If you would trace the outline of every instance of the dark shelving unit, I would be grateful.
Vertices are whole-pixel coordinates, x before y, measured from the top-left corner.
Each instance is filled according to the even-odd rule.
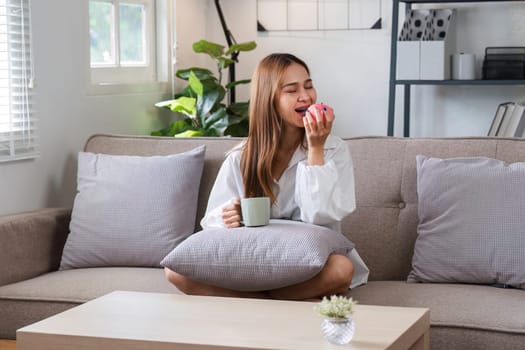
[[[525,2],[525,0],[508,0],[504,1],[492,0],[481,0],[473,1],[465,0],[461,1],[457,0],[425,0],[421,1],[417,0],[393,0],[392,28],[391,39],[391,52],[389,94],[387,136],[394,136],[396,86],[400,85],[404,86],[403,104],[404,108],[403,115],[403,137],[410,137],[410,98],[412,85],[474,85],[480,86],[509,85],[525,85],[525,80],[429,80],[398,80],[396,76],[397,60],[397,43],[399,20],[399,7],[400,3],[405,3],[407,13],[411,9],[413,4],[444,3],[472,3],[495,2]]]

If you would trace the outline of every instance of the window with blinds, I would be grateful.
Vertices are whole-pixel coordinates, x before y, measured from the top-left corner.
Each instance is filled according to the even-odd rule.
[[[34,158],[38,156],[37,134],[36,121],[33,110],[32,97],[33,73],[32,64],[30,0],[0,0],[0,161],[8,161],[29,158]]]

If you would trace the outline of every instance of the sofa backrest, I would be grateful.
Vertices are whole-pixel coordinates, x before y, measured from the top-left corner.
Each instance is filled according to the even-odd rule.
[[[343,221],[342,229],[344,234],[355,243],[360,254],[371,270],[370,280],[404,280],[409,274],[418,221],[417,210],[416,167],[415,157],[419,154],[441,158],[456,157],[485,156],[509,162],[525,161],[525,139],[512,139],[479,137],[463,138],[404,138],[382,137],[357,137],[346,139],[353,159],[356,183],[356,210]],[[203,144],[207,147],[199,197],[196,230],[206,208],[207,200],[218,170],[224,159],[226,152],[241,142],[240,138],[192,138],[184,139],[141,136],[95,135],[86,142],[85,151],[119,155],[163,155],[183,152]]]
[[[343,221],[343,230],[356,245],[360,254],[371,270],[370,280],[405,280],[410,270],[414,244],[415,243],[418,220],[416,154],[442,158],[482,156],[499,159],[510,163],[525,160],[525,139],[511,139],[480,137],[460,138],[414,138],[360,137],[347,140],[353,158],[356,181],[356,210]]]

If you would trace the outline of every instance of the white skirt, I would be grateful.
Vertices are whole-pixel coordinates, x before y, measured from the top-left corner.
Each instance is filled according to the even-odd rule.
[[[350,284],[349,289],[352,289],[359,286],[368,283],[369,269],[361,258],[356,249],[354,248],[348,255],[348,257],[352,262],[354,266],[354,274]]]

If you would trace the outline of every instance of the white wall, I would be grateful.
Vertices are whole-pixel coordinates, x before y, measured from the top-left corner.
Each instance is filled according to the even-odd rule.
[[[255,40],[258,46],[255,51],[240,54],[236,73],[237,79],[250,78],[257,63],[261,58],[272,52],[290,52],[305,60],[309,66],[318,94],[318,100],[334,106],[336,117],[334,133],[344,136],[371,134],[386,134],[386,125],[389,61],[389,45],[390,39],[388,30],[362,30],[307,32],[271,32],[261,33],[256,31],[256,0],[223,0],[221,2],[228,26],[238,42]],[[210,40],[225,43],[224,35],[214,6],[210,6],[208,17]],[[389,27],[389,9],[383,6],[384,25]],[[239,99],[248,99],[248,88],[239,92]]]
[[[82,148],[87,137],[93,133],[147,134],[158,127],[168,116],[159,117],[159,112],[151,105],[167,96],[160,93],[149,93],[96,96],[87,94],[88,37],[87,33],[86,0],[32,0],[36,81],[35,100],[39,118],[41,155],[39,159],[0,164],[0,215],[50,206],[71,206],[75,194],[76,154]],[[336,115],[334,133],[340,136],[385,135],[387,118],[391,1],[382,0],[383,22],[384,30],[358,30],[334,32],[279,32],[257,33],[256,28],[256,0],[222,0],[223,9],[232,33],[239,42],[253,40],[259,44],[254,52],[241,53],[237,71],[237,78],[249,78],[257,62],[270,52],[283,51],[294,53],[309,63],[320,100],[335,107]],[[497,106],[502,101],[525,98],[525,87],[427,87],[414,88],[412,116],[413,121],[412,136],[485,135]],[[458,42],[463,50],[481,55],[486,45],[523,45],[525,38],[524,23],[525,5],[517,3],[452,5],[460,8]],[[176,51],[177,69],[192,66],[214,66],[208,57],[192,53],[191,44],[201,38],[224,43],[224,37],[212,0],[176,0]],[[247,99],[248,94],[245,88],[238,93],[240,99]],[[402,135],[402,123],[396,123],[396,135]],[[398,99],[398,120],[401,119],[400,99]]]
[[[0,215],[50,206],[71,206],[75,194],[76,178],[76,154],[83,146],[88,136],[95,133],[147,134],[154,128],[160,126],[158,112],[152,104],[166,97],[159,93],[149,93],[97,96],[89,95],[87,91],[88,83],[87,70],[89,55],[87,23],[87,0],[38,0],[32,2],[33,35],[36,82],[35,95],[35,103],[39,120],[39,138],[41,156],[37,159],[10,163],[0,163]]]
[[[340,136],[385,135],[387,124],[388,92],[390,57],[390,35],[392,1],[382,0],[383,30],[356,30],[337,32],[279,32],[257,33],[256,28],[256,0],[222,0],[221,4],[232,33],[239,42],[253,40],[259,45],[255,52],[241,53],[237,76],[241,78],[249,77],[259,59],[272,52],[283,51],[290,52],[302,58],[309,64],[320,100],[334,106],[336,113],[335,133]],[[412,88],[412,136],[441,136],[486,135],[498,103],[509,100],[525,99],[525,87],[458,86],[454,87],[417,86]],[[457,44],[461,51],[474,53],[478,56],[479,75],[485,46],[523,46],[525,42],[525,6],[519,2],[497,3],[428,5],[427,7],[458,8]],[[226,43],[213,5],[209,7],[207,32],[210,40]],[[398,87],[397,110],[395,134],[402,135],[402,87]],[[241,97],[247,98],[247,92],[241,92]]]
[[[420,86],[413,89],[412,118],[412,136],[455,136],[486,135],[498,104],[506,101],[525,100],[525,86]],[[443,7],[456,7],[458,15],[457,19],[458,27],[456,32],[457,50],[476,54],[477,60],[477,76],[481,78],[481,69],[485,48],[491,46],[525,46],[525,3],[521,2],[508,3],[497,3],[459,4],[440,5]],[[403,135],[400,127],[399,130],[399,135]],[[402,119],[400,112],[397,119]],[[426,7],[438,7],[435,5]]]

